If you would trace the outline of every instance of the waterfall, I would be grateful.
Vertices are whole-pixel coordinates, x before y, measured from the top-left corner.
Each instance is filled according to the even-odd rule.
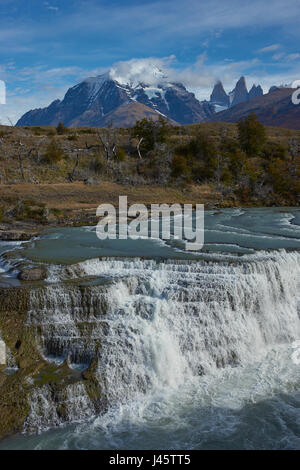
[[[280,251],[236,257],[229,260],[220,256],[219,261],[163,261],[136,259],[99,259],[89,260],[67,268],[53,269],[46,288],[32,290],[27,322],[41,332],[41,351],[48,360],[70,358],[71,363],[89,365],[93,358],[97,358],[96,378],[104,392],[105,399],[109,405],[125,402],[159,389],[175,389],[187,381],[223,367],[245,366],[262,357],[272,345],[291,342],[300,338],[300,253]],[[70,405],[68,421],[88,416],[89,403],[83,387],[77,386],[75,396],[86,397],[79,402],[76,409]],[[42,402],[46,403],[42,424],[50,421],[49,414],[51,397],[47,388],[33,392],[40,395],[32,399],[41,414]],[[31,421],[38,414],[35,408],[31,413]],[[53,415],[52,422],[56,425],[59,419]]]
[[[59,404],[53,401],[53,397],[49,386],[45,385],[39,389],[33,390],[31,397],[31,406],[30,413],[24,424],[24,432],[35,432],[44,431],[53,427],[58,426],[63,423],[73,422],[79,422],[88,419],[93,413],[94,409],[92,404],[87,395],[83,384],[69,384],[65,390],[57,395],[56,400]]]

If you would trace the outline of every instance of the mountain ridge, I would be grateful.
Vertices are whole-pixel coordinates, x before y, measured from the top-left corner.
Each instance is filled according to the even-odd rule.
[[[292,101],[292,94],[295,90],[291,88],[281,88],[279,87],[272,90],[268,93],[257,97],[215,114],[212,118],[208,119],[208,121],[219,122],[237,122],[239,119],[244,118],[251,113],[255,113],[260,122],[265,125],[279,127],[294,129],[300,129],[300,105],[296,106]]]
[[[16,126],[45,125],[57,125],[60,121],[70,127],[77,127],[79,122],[86,126],[103,126],[107,120],[106,116],[126,104],[137,102],[145,106],[139,107],[139,112],[136,116],[139,120],[147,115],[155,119],[160,115],[175,123],[184,124],[190,124],[200,122],[212,116],[214,109],[209,103],[203,103],[197,100],[194,94],[190,92],[180,83],[169,82],[164,79],[156,84],[150,85],[141,82],[131,85],[114,80],[109,73],[95,77],[91,77],[68,89],[62,101],[56,100],[47,107],[28,111],[17,122]],[[121,125],[117,119],[115,126]]]

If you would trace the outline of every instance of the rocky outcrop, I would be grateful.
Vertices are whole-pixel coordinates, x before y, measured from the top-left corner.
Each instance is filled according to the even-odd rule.
[[[248,92],[246,84],[246,81],[244,76],[242,76],[238,81],[234,89],[231,93],[231,106],[234,106],[241,103],[248,101]]]
[[[99,335],[94,338],[92,332],[95,326],[91,321],[94,307],[100,313],[107,308],[99,299],[99,292],[93,296],[89,286],[73,286],[69,282],[67,292],[74,303],[76,295],[80,296],[71,316],[82,306],[86,305],[86,312],[73,321],[69,334],[70,345],[72,345],[72,328],[76,328],[79,343],[89,350],[90,358],[83,372],[72,367],[70,361],[75,359],[74,355],[60,364],[49,361],[47,357],[48,348],[55,347],[55,335],[59,334],[61,343],[63,346],[65,325],[61,325],[56,329],[51,317],[52,308],[51,301],[52,297],[47,296],[47,286],[35,286],[7,288],[0,288],[0,338],[5,344],[7,352],[11,354],[16,367],[12,374],[7,372],[4,367],[0,367],[0,438],[12,434],[24,431],[35,432],[50,426],[56,426],[92,416],[105,408],[105,400],[102,396],[102,389],[95,377],[98,361],[96,353],[101,343]],[[32,311],[32,307],[37,309],[37,313]],[[42,321],[45,313],[45,325]],[[78,357],[87,357],[79,353]],[[45,333],[46,339],[42,338]]]
[[[253,84],[251,89],[248,93],[245,77],[241,77],[237,82],[234,90],[229,93],[229,96],[225,91],[222,82],[218,81],[215,85],[212,93],[210,97],[210,104],[214,105],[217,113],[227,108],[235,106],[239,104],[263,95],[263,90],[261,86]]]
[[[248,99],[257,98],[255,97],[262,96],[263,94],[263,90],[261,86],[260,85],[256,86],[254,83],[253,85],[250,91],[249,90]]]
[[[47,272],[45,267],[34,267],[32,268],[24,268],[20,271],[18,275],[18,279],[24,281],[38,281],[46,279],[47,275]]]
[[[251,113],[255,113],[261,123],[268,126],[275,126],[292,129],[300,129],[300,106],[295,106],[292,102],[291,98],[294,90],[286,88],[277,88],[277,89],[258,97],[254,98],[229,109],[218,113],[211,121],[228,122],[237,122],[238,120],[247,116]]]
[[[15,230],[0,230],[0,239],[4,241],[27,241],[37,235],[37,232],[25,232],[21,230],[17,229]]]
[[[279,87],[277,86],[271,86],[269,89],[269,93],[271,93],[279,89]]]
[[[228,107],[230,103],[229,98],[229,97],[225,91],[223,85],[221,81],[218,81],[215,85],[212,93],[210,96],[210,102],[211,104],[215,104],[221,106]]]

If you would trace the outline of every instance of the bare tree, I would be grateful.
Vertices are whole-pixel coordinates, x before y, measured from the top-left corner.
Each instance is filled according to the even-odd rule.
[[[9,122],[12,127],[15,127],[10,118],[7,116],[7,118]]]
[[[87,140],[85,143],[85,150],[89,151],[90,150],[94,148],[99,148],[99,144],[88,145]]]
[[[113,128],[113,123],[110,123],[109,126],[101,131],[98,131],[98,136],[106,156],[107,161],[109,162],[117,158],[117,137],[116,132]]]
[[[76,159],[75,164],[71,173],[69,173],[68,178],[69,176],[69,181],[72,182],[74,181],[75,172],[79,164],[79,154],[77,151],[76,155]]]
[[[137,144],[137,150],[140,160],[142,160],[142,156],[140,150],[140,146],[142,143],[144,139],[143,137],[141,138],[140,138]]]
[[[23,148],[26,146],[20,141],[19,140],[19,145],[18,156],[19,166],[23,182],[24,180],[25,182],[25,175],[23,163]],[[26,158],[29,158],[31,154],[35,149],[36,148],[32,147],[25,153]]]

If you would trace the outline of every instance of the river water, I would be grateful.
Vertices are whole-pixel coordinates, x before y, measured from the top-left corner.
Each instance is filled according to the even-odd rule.
[[[300,329],[300,212],[298,208],[271,209],[233,209],[205,212],[205,247],[200,253],[186,253],[178,241],[165,243],[160,240],[98,240],[93,227],[53,229],[21,251],[23,258],[49,264],[49,275],[44,297],[32,296],[28,322],[42,329],[44,354],[50,360],[63,361],[69,354],[75,368],[85,367],[95,354],[99,354],[97,378],[104,385],[108,405],[105,414],[92,412],[87,398],[80,387],[69,392],[70,424],[50,428],[54,412],[47,390],[42,390],[33,398],[26,430],[39,432],[6,439],[0,443],[0,449],[281,449],[300,449],[300,363],[297,352]],[[60,280],[93,278],[90,299],[84,304],[77,290],[70,291]],[[79,335],[78,322],[85,320],[90,326],[88,338]],[[103,318],[96,309],[106,301],[105,333],[103,333]],[[102,337],[101,353],[96,351],[95,341]]]

